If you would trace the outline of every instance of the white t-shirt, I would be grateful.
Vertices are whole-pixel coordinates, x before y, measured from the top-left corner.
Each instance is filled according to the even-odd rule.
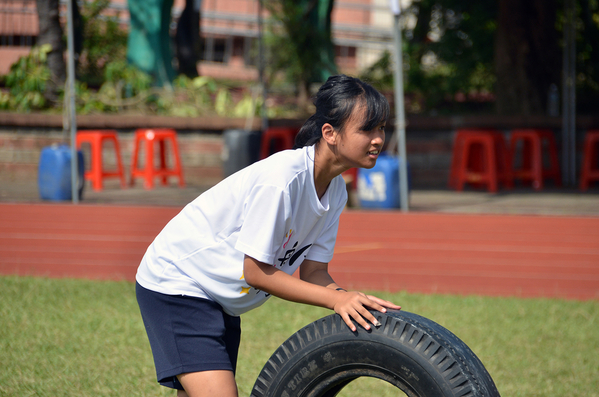
[[[226,313],[237,316],[264,303],[270,295],[247,285],[243,275],[244,254],[292,275],[305,259],[328,263],[332,259],[339,218],[348,198],[345,185],[341,175],[333,179],[322,199],[318,199],[314,183],[314,146],[299,149],[280,152],[247,167],[230,176],[192,201],[165,226],[146,251],[138,270],[136,280],[143,288],[170,295],[186,295],[207,298],[218,302]]]

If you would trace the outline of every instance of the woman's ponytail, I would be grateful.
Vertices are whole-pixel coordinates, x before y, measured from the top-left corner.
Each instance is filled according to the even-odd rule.
[[[295,140],[294,149],[295,149],[307,146],[311,146],[315,144],[319,141],[322,136],[322,123],[319,127],[318,119],[317,121],[318,116],[314,114],[305,122],[301,128],[296,136]]]

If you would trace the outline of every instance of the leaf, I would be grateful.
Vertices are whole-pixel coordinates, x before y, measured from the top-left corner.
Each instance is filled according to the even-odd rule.
[[[195,88],[201,88],[207,85],[211,80],[209,77],[205,76],[201,76],[194,78],[192,81],[192,86]]]
[[[221,116],[227,115],[228,110],[230,107],[232,101],[230,91],[222,87],[218,92],[215,101],[215,109],[217,114]]]
[[[237,103],[233,111],[233,115],[236,117],[248,117],[256,114],[256,107],[254,102],[251,96],[247,95],[243,98]]]

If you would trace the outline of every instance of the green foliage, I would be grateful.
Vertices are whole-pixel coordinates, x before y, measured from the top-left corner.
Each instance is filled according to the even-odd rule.
[[[58,280],[38,278],[3,276],[0,280],[0,361],[3,365],[0,374],[0,396],[115,396],[119,395],[172,396],[172,391],[156,384],[151,351],[135,299],[134,284],[127,282],[107,282],[80,280]],[[599,397],[599,383],[596,353],[599,349],[597,327],[599,320],[599,301],[582,302],[551,299],[529,299],[449,296],[378,292],[374,295],[401,305],[403,309],[429,318],[447,328],[465,342],[481,360],[493,378],[501,395],[518,397],[549,396]],[[247,396],[264,364],[277,347],[298,329],[332,312],[328,310],[272,298],[265,305],[242,316],[242,337],[236,377],[241,396]],[[380,381],[364,386],[352,382],[340,395],[347,396],[392,396]]]
[[[496,28],[497,4],[495,0],[484,0],[473,2],[466,2],[458,0],[420,0],[414,2],[406,12],[407,17],[417,20],[414,26],[405,30],[404,62],[406,71],[405,92],[413,98],[407,111],[420,112],[441,109],[449,104],[456,104],[456,96],[483,95],[493,92],[495,83],[493,50],[494,46],[494,36]]]
[[[489,100],[494,92],[496,83],[494,65],[495,34],[497,29],[498,4],[496,0],[483,0],[471,2],[460,0],[415,0],[408,9],[404,10],[404,86],[407,97],[406,106],[408,113],[465,113],[492,110],[492,104]],[[576,0],[576,32],[577,109],[579,113],[594,114],[599,100],[599,0]],[[374,81],[379,88],[392,87],[393,75],[388,54],[384,54],[378,62],[363,73],[362,77]],[[563,0],[559,0],[557,8],[557,23],[558,37],[562,37],[564,20],[563,9]]]
[[[167,115],[185,117],[195,117],[216,114],[220,116],[230,116],[244,118],[260,115],[262,100],[246,93],[239,97],[236,88],[218,82],[213,78],[202,76],[191,79],[183,75],[174,80],[172,89],[154,87],[152,77],[122,60],[115,60],[106,65],[104,69],[103,83],[98,90],[91,89],[84,81],[76,80],[76,109],[78,114],[133,112],[143,114]],[[3,78],[8,91],[0,91],[0,109],[26,111],[47,109],[47,103],[43,94],[50,75],[46,63],[46,55],[50,49],[47,45],[40,48],[34,48],[29,55],[23,57],[11,67],[11,72]]]
[[[124,62],[116,61],[106,66],[105,82],[97,92],[90,90],[83,84],[78,85],[77,101],[79,114],[84,114],[100,112],[132,112],[146,114],[166,115],[182,117],[195,117],[216,114],[220,116],[247,117],[259,116],[261,101],[246,94],[240,99],[234,98],[234,89],[209,77],[201,76],[191,79],[183,75],[176,78],[171,89],[154,87],[151,76]]]
[[[111,0],[82,1],[81,16],[83,38],[82,48],[77,69],[77,78],[88,85],[97,87],[102,84],[107,73],[106,68],[115,62],[121,62],[125,60],[127,44],[127,31],[119,25],[119,14],[111,15],[105,12],[110,5]]]
[[[10,102],[10,98],[11,98],[9,93],[0,90],[0,110],[6,110],[10,109],[11,105]]]
[[[257,98],[250,95],[246,94],[235,106],[232,113],[233,116],[241,118],[246,117],[253,115],[255,116],[259,116],[263,105],[263,101],[261,97]]]
[[[460,0],[414,0],[403,13],[404,31],[404,87],[406,94],[406,110],[411,113],[467,113],[491,110],[495,82],[494,65],[494,38],[497,28],[497,2],[493,0],[466,1]],[[240,94],[238,87],[206,77],[192,79],[181,77],[176,79],[171,90],[154,88],[150,76],[126,64],[127,31],[119,25],[119,15],[106,13],[111,0],[84,0],[80,1],[82,28],[82,49],[77,68],[77,107],[80,114],[104,112],[133,112],[191,117],[213,114],[238,117],[257,116],[264,105],[260,96],[252,95],[247,88]],[[314,22],[305,10],[319,2],[266,0],[264,4],[271,14],[265,35],[268,62],[266,76],[271,86],[271,95],[279,88],[289,97],[283,105],[277,97],[276,105],[268,106],[269,117],[294,117],[305,110],[297,107],[298,94],[307,94],[316,69],[326,68],[319,46],[308,44],[328,40],[325,30],[305,28]],[[596,104],[599,100],[599,0],[577,0],[576,40],[577,60],[577,108],[580,113],[596,114]],[[24,111],[47,110],[49,106],[61,106],[62,102],[48,103],[45,96],[50,74],[46,65],[47,47],[38,47],[13,65],[8,75],[1,77],[4,89],[0,91],[0,109]],[[375,64],[361,72],[361,77],[385,92],[393,89],[392,57],[386,51]],[[563,0],[558,0],[557,30],[563,31]]]
[[[131,65],[130,65],[124,60],[118,60],[108,64],[105,69],[104,79],[105,83],[114,84],[125,84],[129,86],[126,95],[128,96],[132,96],[149,89],[152,85],[152,77]]]
[[[21,111],[26,111],[43,109],[48,105],[44,96],[47,83],[50,78],[50,72],[47,66],[47,55],[51,50],[51,44],[46,44],[39,47],[34,47],[27,56],[23,56],[15,63],[11,66],[9,74],[5,78],[5,85],[9,89],[9,93],[4,92],[0,96],[0,109],[15,109]]]
[[[336,73],[336,68],[334,64],[331,37],[327,28],[326,1],[269,0],[262,2],[270,14],[265,39],[267,51],[267,74],[270,81],[274,80],[277,76],[282,73],[286,82],[291,83],[302,96],[308,93],[310,83],[321,83],[330,75]]]
[[[577,110],[581,113],[592,114],[597,114],[597,104],[599,101],[599,1],[595,0],[579,0],[577,7],[577,20],[575,24],[576,30],[576,70],[577,74],[576,89]],[[558,29],[563,31],[563,7],[558,10]]]
[[[82,50],[77,69],[76,89],[76,105],[78,114],[133,112],[141,114],[192,117],[211,115],[230,116],[243,118],[259,116],[262,106],[262,99],[230,85],[202,75],[193,79],[182,75],[175,79],[171,88],[159,88],[154,86],[152,77],[128,63],[125,58],[126,53],[127,33],[118,23],[118,15],[109,15],[105,12],[110,4],[110,0],[81,1],[81,13],[83,37]],[[12,65],[10,73],[1,79],[7,90],[0,90],[0,109],[21,111],[46,110],[49,105],[44,96],[50,73],[46,63],[50,45],[32,49],[29,54]],[[54,105],[58,111],[63,104],[60,99]],[[272,116],[277,109],[268,109]]]
[[[266,73],[271,84],[276,78],[279,73],[282,73],[286,82],[293,82],[293,86],[307,77],[302,76],[307,74],[302,69],[302,63],[299,57],[300,53],[295,42],[289,40],[289,34],[282,30],[274,17],[269,24],[264,36],[264,42],[267,52],[267,56]]]
[[[386,91],[394,89],[394,75],[393,64],[391,58],[391,53],[388,51],[384,51],[381,57],[369,67],[362,71],[361,75],[359,77],[364,81],[368,82],[379,90]]]

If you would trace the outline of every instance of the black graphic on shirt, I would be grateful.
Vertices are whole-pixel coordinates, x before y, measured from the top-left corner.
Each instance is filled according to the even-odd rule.
[[[288,260],[291,267],[295,261],[309,248],[310,248],[312,244],[303,247],[296,251],[296,248],[299,242],[296,242],[292,249],[286,251],[285,255],[281,258],[277,258],[279,259],[281,268]],[[256,288],[255,293],[257,294],[263,292],[267,298],[270,294],[260,290]]]
[[[310,244],[306,246],[297,251],[291,258],[289,262],[290,267],[311,245],[312,244]]]
[[[280,262],[280,266],[283,266],[288,260],[289,262],[289,266],[292,266],[295,261],[312,245],[310,244],[301,248],[296,252],[296,249],[295,249],[298,244],[298,242],[296,242],[293,247],[292,249],[286,251],[285,255],[281,258],[277,258]]]

